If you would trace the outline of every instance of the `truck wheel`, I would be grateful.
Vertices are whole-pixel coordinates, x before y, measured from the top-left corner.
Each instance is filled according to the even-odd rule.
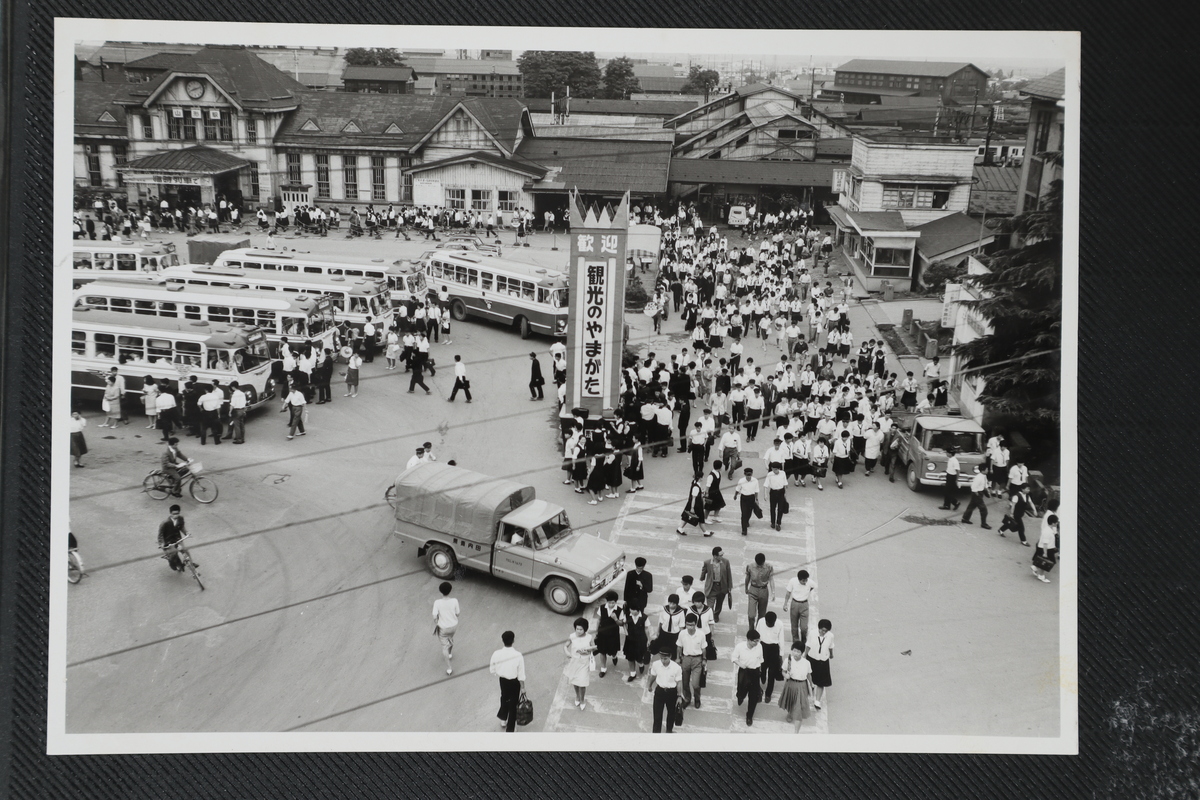
[[[454,576],[457,568],[456,559],[451,549],[443,544],[436,543],[429,545],[426,554],[426,563],[429,570],[434,576],[444,579],[448,579]]]
[[[556,613],[567,615],[574,613],[579,605],[579,594],[572,584],[561,578],[551,578],[543,588],[543,594],[546,604]]]
[[[914,461],[909,464],[907,469],[906,482],[909,489],[915,492],[919,491],[921,485],[919,479],[917,463]]]
[[[531,325],[526,317],[518,317],[517,322],[519,328],[521,339],[528,339],[532,333]]]
[[[456,299],[451,304],[450,312],[453,319],[460,322],[465,320],[467,316],[467,310],[465,304],[460,300]]]

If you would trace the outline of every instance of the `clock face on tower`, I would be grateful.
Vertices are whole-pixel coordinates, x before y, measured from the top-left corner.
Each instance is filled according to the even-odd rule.
[[[198,80],[189,80],[186,84],[185,88],[188,96],[193,99],[199,99],[204,93],[204,84]]]

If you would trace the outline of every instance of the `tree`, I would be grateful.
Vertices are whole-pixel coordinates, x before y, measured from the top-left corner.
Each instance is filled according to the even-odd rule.
[[[963,282],[977,289],[979,299],[962,301],[962,305],[978,313],[993,328],[991,333],[955,347],[965,369],[976,370],[985,383],[979,400],[988,411],[1047,430],[1056,429],[1060,418],[1062,311],[1062,181],[1056,181],[1038,208],[1006,220],[996,229],[999,233],[1016,234],[1025,246],[1006,250],[985,259],[990,272],[966,277]],[[1054,161],[1058,154],[1046,153],[1047,161]]]
[[[945,287],[948,282],[959,282],[959,278],[965,275],[967,270],[965,259],[956,263],[944,261],[935,261],[922,271],[921,280],[930,294],[939,296],[944,294]]]
[[[603,74],[603,96],[610,99],[627,99],[633,93],[640,91],[640,85],[634,72],[632,59],[625,57],[611,59],[606,65]]]
[[[594,98],[600,87],[601,75],[593,52],[557,51],[541,51],[527,50],[518,59],[517,66],[523,78],[525,97],[549,97],[553,93],[560,98],[564,96],[569,85],[572,97]]]
[[[349,48],[343,58],[349,66],[404,66],[402,58],[397,50],[393,48]]]
[[[702,94],[706,97],[718,85],[720,78],[719,73],[710,69],[704,69],[699,65],[691,65],[687,81],[680,92],[686,94]]]

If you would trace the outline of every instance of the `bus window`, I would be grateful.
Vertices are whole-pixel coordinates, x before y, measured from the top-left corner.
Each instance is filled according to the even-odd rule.
[[[137,267],[137,258],[135,254],[129,253],[118,253],[116,256],[116,266],[118,271],[136,271]]]
[[[159,315],[162,316],[174,317],[178,316],[177,311],[177,306],[175,303],[167,302],[161,302],[158,304],[159,310]]]
[[[146,315],[155,315],[157,312],[155,301],[139,300],[134,301],[134,313]]]
[[[208,310],[210,320],[216,322],[230,322],[230,311],[229,307],[210,306]]]
[[[367,299],[363,297],[354,297],[350,299],[350,313],[368,313],[368,308]]]
[[[554,308],[563,308],[567,306],[568,300],[568,288],[554,289],[551,294],[551,306]]]
[[[159,263],[157,257],[144,257],[143,262],[142,271],[147,272],[152,272],[157,271]]]
[[[247,262],[243,264],[244,263],[230,260],[222,261],[221,265],[226,267],[243,268],[258,268],[258,265]]]
[[[116,349],[115,336],[112,334],[96,333],[94,338],[95,346],[95,356],[105,358],[116,358]]]
[[[537,287],[537,302],[543,304],[548,303],[549,294],[549,290],[542,287]]]
[[[298,288],[286,287],[282,287],[282,291],[287,292],[300,294],[303,290]]]
[[[143,360],[145,355],[144,340],[140,337],[123,335],[117,337],[118,347],[118,355],[129,360]]]
[[[483,272],[481,275],[481,289],[490,291],[493,287],[493,277],[491,273]]]
[[[266,327],[270,328],[274,328],[274,322],[276,318],[276,312],[269,310],[263,310],[259,309],[257,313],[258,320]]]
[[[441,264],[432,261],[429,266],[429,274],[431,278],[440,279],[442,276]]]
[[[250,325],[255,325],[255,313],[254,309],[237,308],[233,308],[232,313],[233,321]]]
[[[132,304],[130,300],[121,298],[111,298],[109,302],[109,306],[111,310],[125,312],[131,312],[132,308]]]
[[[357,277],[362,277],[364,274],[362,270],[350,269],[344,269],[344,275],[348,276]]]
[[[173,354],[171,341],[163,339],[147,339],[147,354],[148,360],[152,363],[162,360],[169,362]]]
[[[90,253],[75,253],[73,259],[73,269],[93,269],[93,264]]]
[[[96,268],[102,270],[113,270],[113,255],[110,253],[96,253]]]
[[[175,346],[175,352],[174,361],[178,364],[185,364],[198,367],[201,363],[201,358],[202,346],[198,343],[194,342],[178,341]]]
[[[83,331],[72,331],[72,354],[85,355],[86,353],[86,333]]]
[[[382,310],[380,296],[374,295],[369,298],[370,312],[372,315],[377,317],[382,314]]]
[[[184,305],[184,319],[198,320],[202,319],[201,311],[199,305]]]
[[[527,300],[534,300],[535,297],[534,286],[531,282],[521,282],[522,297]]]
[[[99,310],[106,310],[108,306],[107,299],[106,297],[93,296],[83,297],[83,303]]]
[[[319,274],[323,271],[318,267],[306,266],[303,271],[306,273]]]
[[[327,271],[329,275],[339,275],[337,276],[343,275],[343,270],[339,268],[331,268]]]
[[[282,264],[281,267],[282,271],[293,272],[299,272],[299,267],[295,264]]]
[[[508,280],[505,276],[499,275],[496,278],[496,292],[503,294],[508,292]]]
[[[468,269],[468,275],[467,282],[469,286],[475,287],[479,287],[479,272],[475,269]]]
[[[265,270],[278,271],[279,267],[278,265],[266,262],[261,265],[261,269]]]
[[[300,318],[290,318],[285,320],[284,327],[286,335],[291,336],[306,336],[304,320]]]

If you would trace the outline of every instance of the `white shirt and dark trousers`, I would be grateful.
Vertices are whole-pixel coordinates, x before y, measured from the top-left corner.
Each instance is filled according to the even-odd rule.
[[[682,667],[676,662],[670,659],[664,664],[660,658],[655,658],[651,663],[649,669],[654,687],[653,710],[653,733],[662,733],[664,710],[666,714],[666,733],[673,733],[675,714],[675,706],[678,695],[678,687],[682,680]]]
[[[764,661],[762,646],[755,642],[752,647],[749,642],[740,642],[734,648],[731,659],[738,670],[737,674],[736,695],[739,707],[749,698],[746,720],[748,725],[752,724],[754,712],[762,696],[762,692],[760,671]]]
[[[988,491],[988,477],[986,473],[980,472],[973,476],[970,488],[971,494],[968,506],[962,518],[963,523],[970,524],[973,511],[978,508],[982,528],[987,529],[991,527],[987,523],[987,508],[985,502]]]
[[[946,467],[945,490],[943,505],[938,508],[944,510],[957,510],[960,504],[956,497],[960,467],[959,462],[955,454],[951,453],[948,459]]]
[[[513,648],[506,646],[494,652],[491,657],[489,668],[490,672],[498,677],[500,688],[500,707],[497,717],[506,724],[505,732],[514,732],[521,689],[526,677],[524,659],[522,654]]]
[[[452,391],[448,401],[452,402],[456,399],[457,395],[460,390],[464,392],[467,404],[472,402],[472,398],[469,381],[466,376],[466,366],[460,361],[455,362],[455,380]]]

